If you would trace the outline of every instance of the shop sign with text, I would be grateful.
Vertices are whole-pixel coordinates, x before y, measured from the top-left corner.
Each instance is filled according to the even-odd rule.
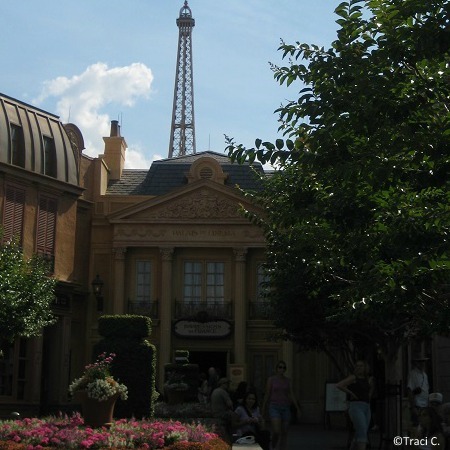
[[[219,339],[228,337],[231,333],[232,330],[231,323],[225,320],[204,321],[184,320],[179,320],[174,325],[174,331],[177,336],[182,338],[213,339]]]

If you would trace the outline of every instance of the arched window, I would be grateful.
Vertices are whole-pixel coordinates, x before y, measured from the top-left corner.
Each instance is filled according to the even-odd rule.
[[[22,127],[17,125],[11,124],[11,157],[10,162],[14,165],[22,167],[25,167],[25,149],[23,132]]]
[[[56,178],[57,175],[56,170],[56,152],[54,140],[50,137],[45,136],[43,137],[44,147],[44,174],[52,177]]]

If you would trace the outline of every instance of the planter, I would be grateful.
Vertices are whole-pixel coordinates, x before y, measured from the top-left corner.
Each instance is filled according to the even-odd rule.
[[[185,393],[188,391],[183,390],[167,389],[166,392],[167,399],[167,403],[171,405],[182,403],[183,403],[185,397]]]
[[[88,396],[86,391],[79,391],[77,394],[82,407],[82,414],[84,419],[85,425],[94,428],[105,426],[111,426],[113,419],[114,406],[120,394],[116,394],[103,402],[89,397]]]

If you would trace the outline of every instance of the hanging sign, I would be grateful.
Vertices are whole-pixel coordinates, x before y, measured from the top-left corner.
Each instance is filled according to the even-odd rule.
[[[228,337],[231,333],[232,329],[231,323],[226,320],[201,321],[187,320],[179,320],[174,325],[174,333],[179,337],[185,338],[208,339],[219,339]]]

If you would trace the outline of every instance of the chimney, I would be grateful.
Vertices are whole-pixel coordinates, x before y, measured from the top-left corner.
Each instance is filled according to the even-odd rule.
[[[125,162],[125,154],[127,146],[124,138],[120,136],[120,126],[117,120],[111,120],[110,137],[104,137],[103,139],[105,143],[104,160],[110,172],[109,180],[119,180],[121,177]]]
[[[118,122],[118,120],[112,120],[111,122],[110,137],[116,137],[120,136],[120,126]]]

